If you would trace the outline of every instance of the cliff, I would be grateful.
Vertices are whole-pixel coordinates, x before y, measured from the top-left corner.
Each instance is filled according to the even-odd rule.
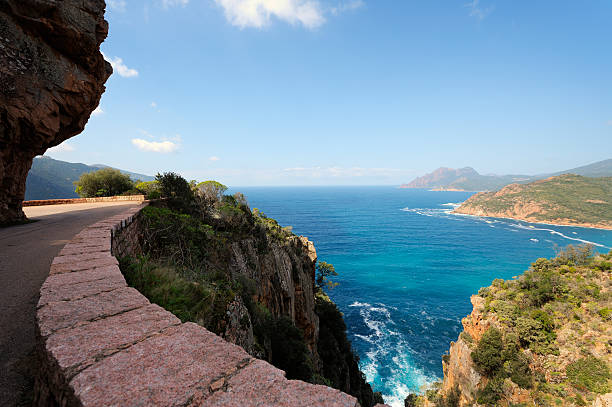
[[[316,283],[317,255],[313,243],[306,238],[297,236],[257,210],[251,211],[242,195],[228,196],[217,194],[213,197],[185,188],[185,200],[173,197],[141,211],[142,224],[141,253],[121,260],[121,267],[127,281],[154,302],[172,312],[182,320],[195,322],[241,347],[253,356],[267,361],[286,372],[287,378],[329,385],[356,397],[363,406],[371,406],[382,400],[365,381],[346,337],[346,329],[341,314]]]
[[[101,0],[69,0],[59,1],[31,0],[3,0],[0,4],[0,225],[25,219],[20,203],[24,200],[26,178],[34,157],[43,153],[48,149],[81,132],[105,89],[104,84],[112,72],[110,65],[104,60],[99,48],[107,35],[108,25],[104,19],[105,3]]]
[[[527,184],[511,184],[495,192],[487,192],[479,193],[471,197],[460,206],[454,210],[455,213],[479,216],[510,218],[533,222],[540,222],[567,225],[612,229],[612,177],[590,178],[570,174],[566,174]]]
[[[588,247],[569,247],[553,259],[539,259],[521,276],[510,281],[495,280],[491,286],[480,290],[479,295],[472,297],[473,312],[462,320],[463,331],[443,359],[444,381],[418,400],[412,399],[413,405],[440,406],[474,406],[478,405],[515,406],[553,406],[606,406],[612,404],[612,331],[610,301],[612,296],[610,282],[612,266],[612,254],[592,256]]]

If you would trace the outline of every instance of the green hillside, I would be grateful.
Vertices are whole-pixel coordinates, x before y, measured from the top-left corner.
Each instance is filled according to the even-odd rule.
[[[569,174],[537,181],[523,185],[515,184],[509,185],[497,192],[480,193],[473,196],[456,209],[457,213],[483,216],[506,217],[538,222],[543,222],[612,228],[612,177],[592,178]]]
[[[457,169],[442,167],[428,174],[416,178],[409,183],[401,185],[401,188],[424,188],[436,190],[490,191],[496,190],[510,184],[517,183],[522,184],[554,176],[565,174],[573,174],[588,177],[612,177],[612,158],[595,163],[550,174],[530,175],[482,175],[472,168],[468,167]]]
[[[78,198],[73,182],[78,180],[81,174],[96,171],[106,166],[102,165],[94,165],[92,166],[80,163],[72,163],[53,159],[49,157],[43,156],[34,158],[34,160],[26,181],[26,189],[25,200],[57,199],[74,198]],[[121,170],[124,173],[129,175],[134,180],[139,179],[142,181],[152,181],[154,177]]]

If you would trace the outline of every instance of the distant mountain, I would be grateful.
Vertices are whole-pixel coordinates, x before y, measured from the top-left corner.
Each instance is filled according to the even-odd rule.
[[[433,172],[417,178],[407,184],[402,184],[399,188],[426,188],[436,190],[447,190],[470,191],[491,190],[500,188],[508,184],[516,182],[526,182],[532,178],[524,175],[507,175],[503,176],[489,175],[481,175],[477,171],[470,167],[455,169],[442,167]]]
[[[455,169],[442,167],[433,172],[417,178],[407,184],[402,184],[399,188],[425,188],[434,190],[461,191],[487,191],[496,190],[513,183],[517,183],[522,184],[549,177],[569,173],[589,177],[597,177],[612,176],[612,159],[610,159],[587,165],[551,174],[533,175],[482,175],[470,167]]]
[[[554,176],[568,173],[578,175],[589,177],[607,177],[612,176],[612,159],[609,159],[579,167],[560,172],[549,174],[549,176]]]
[[[79,196],[74,192],[75,188],[73,182],[78,180],[81,174],[98,170],[108,166],[102,165],[94,165],[92,166],[80,163],[73,163],[56,160],[46,156],[35,157],[26,181],[26,190],[25,199],[30,200],[51,199],[74,198]],[[132,180],[151,181],[154,177],[122,170],[121,172],[130,176]]]
[[[472,196],[455,209],[455,213],[492,217],[513,218],[527,221],[612,229],[612,177],[587,177],[570,174],[564,174],[522,185],[515,184],[508,185],[496,192],[482,192]]]

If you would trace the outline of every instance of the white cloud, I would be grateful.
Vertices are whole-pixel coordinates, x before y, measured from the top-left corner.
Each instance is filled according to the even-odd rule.
[[[350,1],[340,3],[338,6],[330,8],[331,15],[332,14],[336,16],[342,13],[356,10],[365,6],[365,5],[364,1],[360,0],[352,0]]]
[[[152,108],[156,108],[157,107],[157,103],[153,101],[153,103],[152,101],[150,105]]]
[[[482,20],[490,14],[493,10],[493,6],[488,7],[483,9],[480,4],[480,0],[473,0],[463,6],[467,7],[470,11],[468,16],[473,17],[479,20]]]
[[[316,28],[323,24],[325,20],[320,4],[315,0],[215,0],[215,2],[223,8],[227,20],[233,25],[243,28],[250,27],[261,28],[268,25],[272,17],[293,24],[301,24],[308,28]]]
[[[111,10],[121,12],[125,12],[127,4],[125,0],[107,0],[108,5]]]
[[[50,148],[46,150],[45,155],[49,153],[58,153],[71,152],[76,150],[76,149],[73,145],[66,142],[64,142],[56,146]]]
[[[118,73],[120,76],[128,78],[131,77],[137,77],[139,72],[135,69],[129,68],[123,63],[123,59],[118,57],[111,58],[102,53],[103,57],[110,63],[114,71]]]
[[[137,148],[142,151],[162,153],[171,153],[175,151],[179,148],[179,144],[168,140],[162,141],[149,141],[139,138],[135,138],[131,140],[133,145]]]
[[[103,114],[104,112],[104,111],[100,105],[92,112],[92,116],[98,116]]]
[[[180,6],[185,7],[189,2],[189,0],[162,0],[162,4],[163,8],[167,9],[171,7],[178,6]]]
[[[212,156],[208,158],[210,159],[208,160],[213,161],[220,161],[220,158],[216,156]]]

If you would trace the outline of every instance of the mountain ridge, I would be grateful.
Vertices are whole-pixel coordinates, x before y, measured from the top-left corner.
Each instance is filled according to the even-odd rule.
[[[73,182],[78,180],[81,174],[95,171],[108,166],[100,164],[92,165],[88,165],[81,163],[73,163],[54,159],[48,156],[34,157],[34,159],[26,180],[26,187],[25,200],[57,199],[74,198],[78,198]],[[121,172],[128,175],[134,180],[138,179],[142,181],[152,181],[154,177],[119,169]]]
[[[477,193],[461,204],[453,213],[479,216],[509,218],[533,222],[607,229],[612,230],[612,177],[588,177],[571,174],[564,174],[525,184],[510,184],[498,191]]]
[[[476,192],[485,191],[490,191],[500,189],[509,184],[518,183],[522,184],[568,173],[589,177],[597,177],[612,176],[612,159],[608,159],[574,168],[549,174],[527,175],[514,174],[504,175],[481,175],[471,167],[464,167],[459,169],[455,169],[446,167],[440,167],[432,172],[416,178],[410,182],[400,186],[400,188],[425,188],[437,191],[472,191]]]

